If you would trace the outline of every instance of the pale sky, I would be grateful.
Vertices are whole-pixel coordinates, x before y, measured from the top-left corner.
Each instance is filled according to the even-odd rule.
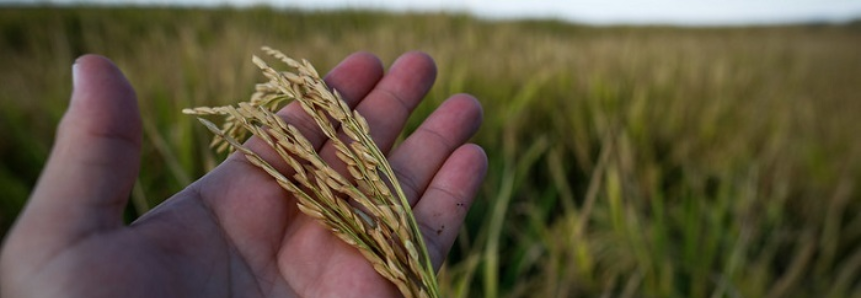
[[[729,25],[774,24],[820,21],[837,23],[861,18],[861,0],[686,0],[606,0],[602,1],[522,0],[445,0],[423,1],[371,0],[366,1],[348,0],[322,0],[310,1],[288,0],[150,0],[84,0],[83,2],[115,5],[129,4],[144,5],[149,4],[195,6],[207,6],[228,5],[241,7],[256,4],[266,4],[277,7],[316,9],[333,9],[352,8],[375,9],[394,11],[445,11],[464,12],[486,18],[552,18],[581,23],[605,25],[610,24],[666,24],[689,25]],[[82,2],[81,0],[0,0],[0,3],[44,3],[65,4]]]

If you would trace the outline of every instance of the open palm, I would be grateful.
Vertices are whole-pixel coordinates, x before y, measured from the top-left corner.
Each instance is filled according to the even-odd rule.
[[[297,210],[294,200],[263,172],[236,155],[129,226],[121,223],[121,213],[138,172],[141,137],[141,126],[134,92],[119,70],[107,58],[86,55],[76,61],[72,102],[59,128],[53,152],[27,206],[7,238],[0,259],[0,297],[398,297],[396,289],[376,273],[358,252]],[[413,206],[434,264],[438,269],[451,246],[487,167],[484,152],[477,146],[466,143],[481,123],[481,109],[476,100],[468,95],[454,95],[442,105],[388,157]],[[327,76],[326,81],[367,118],[375,141],[385,153],[390,149],[409,115],[434,82],[435,66],[427,55],[411,52],[400,57],[385,75],[379,59],[365,52],[349,56]],[[289,105],[279,113],[317,146],[322,157],[335,161],[334,151],[299,107]],[[259,140],[251,139],[248,145],[277,166],[277,161]]]

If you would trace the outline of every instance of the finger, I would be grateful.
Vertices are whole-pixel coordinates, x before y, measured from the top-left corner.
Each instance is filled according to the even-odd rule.
[[[374,88],[383,76],[384,71],[380,60],[371,53],[360,52],[351,55],[332,70],[324,79],[327,85],[341,94],[346,103],[352,108],[361,103]],[[291,103],[278,114],[285,117],[285,121],[295,126],[315,147],[320,148],[327,138],[318,127],[315,121],[296,103]]]
[[[366,97],[371,91],[383,75],[383,68],[379,58],[369,53],[359,52],[349,56],[336,66],[325,78],[326,83],[332,88],[338,91],[349,105],[353,107]],[[289,104],[277,113],[287,122],[296,127],[314,146],[319,148],[324,142],[326,138],[316,126],[315,122],[304,111],[296,102]],[[262,140],[252,138],[245,144],[250,148],[281,171],[286,171],[286,165],[282,162],[278,162],[279,158]],[[240,154],[232,154],[229,159],[237,162],[224,163],[216,169],[213,173],[228,173],[256,168],[245,162],[245,158]],[[201,191],[207,191],[211,188],[214,193],[220,193],[224,186],[235,180],[228,175],[208,175],[203,181]],[[210,196],[204,193],[204,197],[221,197],[219,196]]]
[[[107,58],[88,54],[78,59],[73,67],[73,91],[69,107],[58,128],[56,139],[51,155],[22,218],[43,228],[42,232],[58,232],[67,237],[75,237],[95,231],[118,227],[122,224],[121,215],[138,172],[141,140],[141,123],[135,93],[121,71]]]
[[[329,87],[339,92],[350,107],[354,107],[368,95],[383,75],[383,69],[382,64],[378,58],[372,54],[363,52],[358,52],[347,57],[328,74],[324,79]],[[305,112],[297,102],[292,102],[277,112],[288,123],[294,126],[317,148],[321,147],[327,138],[317,126],[316,122]],[[255,138],[251,138],[246,145],[280,170],[286,170],[284,164],[278,161],[279,157],[274,151],[270,150],[264,142]],[[244,160],[243,155],[235,154],[230,158]]]
[[[423,52],[409,52],[399,57],[392,65],[389,72],[377,85],[364,101],[358,105],[357,110],[368,121],[373,139],[384,153],[389,151],[411,113],[426,95],[434,83],[436,76],[436,66],[432,58]]]
[[[367,120],[370,128],[370,134],[382,152],[388,152],[401,131],[410,114],[421,101],[433,85],[436,75],[436,68],[433,60],[427,54],[420,52],[411,52],[403,55],[394,62],[389,72],[357,107],[358,112]],[[327,160],[333,161],[337,159],[334,146],[324,146],[320,155]],[[341,173],[346,173],[345,166],[339,163],[334,163],[330,165]],[[346,139],[345,135],[341,134],[341,139]]]
[[[452,152],[466,142],[478,129],[482,120],[482,109],[477,100],[471,96],[464,94],[452,96],[426,119],[424,123],[401,144],[391,155],[389,159],[392,167],[405,194],[413,206],[436,173]]]
[[[413,210],[424,237],[434,268],[439,269],[450,249],[459,231],[465,217],[483,180],[487,170],[487,158],[481,147],[473,144],[468,144],[460,147],[446,160]]]

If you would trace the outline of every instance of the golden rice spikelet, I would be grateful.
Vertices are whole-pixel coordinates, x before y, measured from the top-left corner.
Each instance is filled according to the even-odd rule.
[[[263,59],[253,56],[252,61],[269,81],[258,84],[249,101],[227,106],[184,109],[182,113],[200,116],[223,116],[222,127],[202,118],[198,118],[215,136],[211,145],[219,151],[232,150],[240,151],[251,163],[266,172],[282,187],[295,197],[299,210],[318,221],[340,239],[359,250],[379,274],[393,283],[405,297],[439,297],[439,290],[434,270],[423,238],[408,201],[389,163],[372,138],[368,121],[356,111],[352,111],[339,93],[330,89],[307,60],[297,61],[274,49],[263,47],[264,52],[286,64],[294,72],[274,70]],[[300,131],[274,113],[285,104],[292,101],[299,105],[327,137],[336,150],[338,161],[324,161],[314,147]],[[249,134],[261,139],[289,166],[290,173],[282,173],[259,155],[241,144]],[[345,174],[337,171],[329,162],[342,162],[346,169]],[[342,140],[338,135],[339,129],[349,140]]]

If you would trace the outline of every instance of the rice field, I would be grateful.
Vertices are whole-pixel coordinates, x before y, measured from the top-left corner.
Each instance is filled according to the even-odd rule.
[[[130,221],[202,175],[223,159],[208,147],[210,133],[180,111],[191,106],[216,105],[247,99],[262,78],[249,57],[266,44],[295,57],[309,59],[323,72],[354,51],[370,51],[388,63],[406,50],[423,50],[435,58],[439,71],[436,85],[407,125],[407,134],[450,93],[473,93],[484,104],[485,123],[473,141],[484,147],[491,163],[487,179],[439,277],[444,297],[861,297],[861,79],[861,24],[718,28],[628,27],[592,27],[553,21],[487,21],[464,15],[430,14],[392,14],[365,11],[307,12],[261,8],[204,10],[163,8],[1,8],[0,20],[0,236],[9,228],[28,197],[49,152],[55,128],[71,92],[71,64],[79,54],[98,53],[113,58],[136,88],[144,120],[143,166],[125,216]]]

